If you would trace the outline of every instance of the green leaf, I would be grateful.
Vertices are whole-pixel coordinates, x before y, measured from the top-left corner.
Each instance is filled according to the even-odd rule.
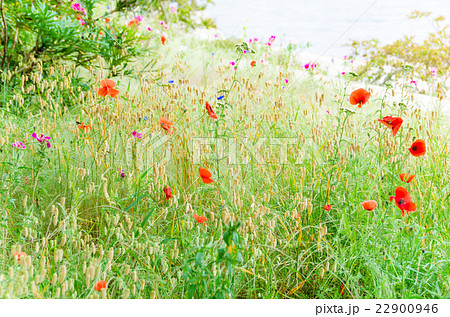
[[[204,256],[203,252],[199,252],[198,254],[197,252],[195,263],[197,267],[201,267],[202,265],[202,261]]]
[[[156,209],[156,207],[154,207],[145,217],[142,222],[140,226],[142,229],[144,226],[147,222],[153,213]],[[135,237],[138,237],[139,230],[136,230],[135,233]]]
[[[197,285],[195,284],[189,284],[188,287],[187,293],[187,297],[190,299],[194,298],[194,294],[195,294],[197,287]]]

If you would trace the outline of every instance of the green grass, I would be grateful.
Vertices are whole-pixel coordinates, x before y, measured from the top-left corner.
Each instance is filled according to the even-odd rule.
[[[323,76],[320,68],[304,75],[296,82],[303,65],[286,51],[256,45],[256,55],[244,54],[235,72],[228,62],[240,57],[231,43],[220,41],[201,41],[181,35],[172,37],[167,47],[159,47],[153,74],[136,71],[135,77],[114,78],[121,93],[118,101],[97,96],[102,69],[95,69],[92,77],[85,72],[80,80],[94,82],[73,107],[65,109],[62,96],[69,90],[40,88],[31,80],[25,83],[25,88],[34,86],[35,101],[42,97],[40,113],[21,104],[17,98],[7,107],[0,108],[1,121],[0,144],[1,206],[0,298],[206,298],[445,298],[449,292],[449,214],[448,139],[447,128],[438,111],[425,112],[406,94],[401,108],[393,102],[390,89],[374,96],[360,110],[347,102],[355,84],[345,77],[331,78]],[[398,185],[407,188],[419,208],[403,219],[399,209],[389,200]],[[400,115],[405,122],[396,137],[376,120],[388,115]],[[426,156],[414,158],[407,152],[414,138],[425,139],[427,146]],[[56,66],[54,77],[38,83],[62,82],[77,75],[78,71],[69,69],[63,75]],[[287,140],[286,163],[278,163],[283,147],[265,143],[264,138]],[[51,136],[51,149],[43,148],[30,136],[34,132]],[[163,115],[174,122],[174,133],[169,137],[157,122]],[[206,167],[213,173],[214,184],[201,183],[198,167]],[[199,158],[194,152],[194,144],[198,138],[220,139],[201,148]],[[370,212],[363,209],[360,202],[376,199],[379,207]],[[210,102],[220,119],[215,121],[207,117],[205,101]],[[399,173],[416,174],[414,181],[408,184],[400,182]],[[107,290],[100,293],[94,290],[94,283],[101,280],[108,281]],[[75,121],[92,124],[93,129],[87,134],[78,129]],[[165,185],[172,187],[174,197],[167,202],[162,191]],[[192,214],[207,216],[207,225],[197,224]],[[18,262],[12,254],[20,249],[29,255]],[[20,151],[10,145],[18,139],[28,148]],[[257,162],[255,154],[263,155],[269,164]],[[141,140],[130,135],[134,130],[145,134]],[[236,163],[229,157],[229,150],[237,151]],[[220,148],[224,155],[214,157],[210,153]],[[356,110],[348,118],[342,107]],[[171,152],[171,160],[164,162],[166,148]],[[244,152],[254,146],[248,161]],[[148,61],[140,61],[135,63],[138,69]],[[298,152],[306,156],[297,164]],[[258,62],[256,67],[250,68],[251,59]],[[227,96],[219,102],[215,98],[223,94]],[[269,65],[261,65],[260,59],[268,60]],[[326,204],[333,206],[330,211],[323,210]]]

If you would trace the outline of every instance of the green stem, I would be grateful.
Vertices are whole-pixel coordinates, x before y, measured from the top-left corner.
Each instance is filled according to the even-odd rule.
[[[2,19],[3,24],[4,36],[3,41],[4,39],[3,56],[1,66],[2,70],[3,69],[6,59],[8,43],[8,42],[7,24],[4,12],[4,0],[1,0],[0,3],[0,11]]]

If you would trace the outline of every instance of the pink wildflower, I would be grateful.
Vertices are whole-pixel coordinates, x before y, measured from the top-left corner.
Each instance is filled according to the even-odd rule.
[[[84,16],[86,12],[85,10],[81,5],[80,3],[73,3],[71,6],[71,8],[75,11],[82,13]]]
[[[315,70],[313,69],[317,67],[317,64],[308,63],[304,65],[304,68],[307,70],[312,70],[310,71]]]
[[[133,131],[132,133],[133,137],[138,138],[142,138],[142,134],[137,132],[138,131]]]
[[[272,36],[274,35],[270,36],[270,37],[267,43],[265,43],[266,45],[271,46],[275,40],[276,38],[276,36]]]
[[[48,148],[52,147],[51,146],[50,142],[46,141],[52,139],[48,136],[44,136],[42,133],[39,138],[35,132],[32,135],[32,137],[36,139],[37,141],[41,143],[45,143],[46,142],[47,149]]]
[[[26,147],[22,142],[18,141],[15,142],[11,145],[19,149],[26,149]]]
[[[431,67],[429,68],[430,72],[430,75],[433,77],[437,77],[437,68],[433,67]]]

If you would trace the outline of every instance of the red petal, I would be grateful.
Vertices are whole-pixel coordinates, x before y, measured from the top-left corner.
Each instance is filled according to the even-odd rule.
[[[426,148],[425,141],[420,139],[414,142],[409,149],[410,152],[413,156],[418,157],[424,155],[426,152]]]
[[[409,194],[407,190],[405,188],[401,187],[397,187],[395,191],[395,198],[399,199],[401,199],[399,198],[404,199],[408,196],[409,196]]]
[[[388,121],[384,120],[385,118],[381,119],[378,119],[379,122],[388,127],[390,126],[389,122],[390,122],[390,120]]]
[[[415,175],[408,174],[402,173],[400,174],[399,175],[399,176],[402,182],[403,181],[409,183],[414,179]]]
[[[393,135],[395,137],[397,133],[403,122],[403,119],[399,118],[396,118],[391,122]]]
[[[116,83],[113,81],[109,79],[105,79],[100,82],[101,87],[102,86],[105,87],[112,88],[116,86]]]
[[[119,93],[119,90],[112,88],[106,88],[108,89],[108,93],[112,98],[116,97]]]
[[[107,87],[102,87],[98,90],[98,94],[103,97],[106,97],[107,93]]]
[[[416,211],[417,207],[416,207],[415,203],[411,202],[409,202],[405,204],[404,207],[405,210],[411,212]]]
[[[208,170],[203,168],[199,168],[199,171],[200,177],[205,178],[210,178],[212,175]]]
[[[207,178],[202,178],[203,183],[208,184],[213,182],[214,181],[210,178],[206,177]]]
[[[214,112],[211,106],[207,101],[206,103],[206,108],[210,117],[210,118],[214,119],[218,119],[218,117]]]
[[[366,201],[362,203],[363,208],[366,210],[370,211],[374,210],[377,206],[377,202],[373,200],[369,200],[371,201]]]
[[[165,117],[161,117],[159,123],[162,125],[173,125],[173,123],[166,118]]]
[[[371,95],[369,92],[362,88],[361,88],[352,92],[350,96],[350,103],[353,105],[358,105],[359,108],[368,101]]]
[[[379,119],[378,121],[389,128],[393,130],[393,135],[395,138],[395,136],[404,120],[400,119],[402,118],[390,116],[387,116],[382,119]]]

